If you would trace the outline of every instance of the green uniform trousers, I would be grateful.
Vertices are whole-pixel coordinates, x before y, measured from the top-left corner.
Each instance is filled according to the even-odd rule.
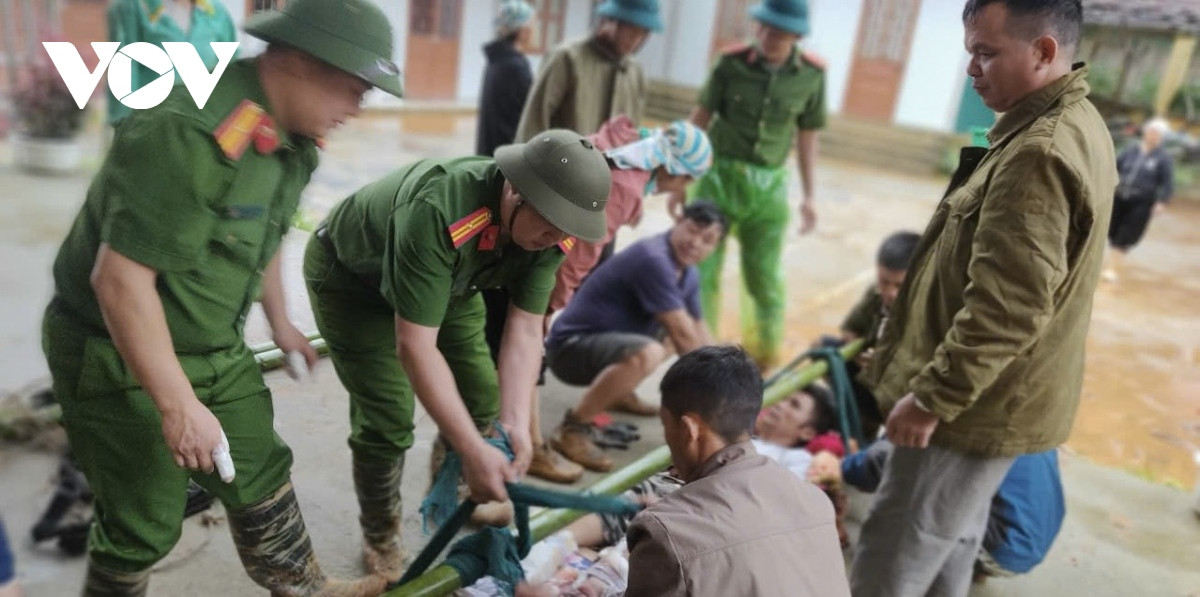
[[[412,386],[397,357],[394,325],[395,311],[379,291],[342,265],[323,242],[314,236],[307,245],[304,263],[304,274],[318,328],[329,349],[336,372],[350,396],[351,434],[349,444],[356,460],[385,465],[393,463],[413,444],[414,416],[414,396]],[[499,415],[498,379],[484,336],[485,310],[481,296],[477,294],[466,300],[460,300],[448,310],[439,332],[437,346],[453,373],[458,390],[477,427],[486,429]]]
[[[767,167],[719,157],[714,160],[713,167],[690,188],[689,193],[693,199],[705,199],[713,201],[729,220],[731,235],[735,235],[740,245],[743,294],[741,303],[742,343],[750,355],[761,365],[772,365],[777,359],[783,331],[786,291],[781,259],[790,213],[787,201],[787,176],[784,167]],[[711,256],[699,265],[703,315],[715,335],[721,317],[721,279],[726,246],[724,238]]]
[[[54,300],[45,313],[43,324],[43,346],[53,379],[53,389],[63,411],[63,422],[72,449],[95,495],[95,519],[89,537],[91,559],[105,568],[120,572],[145,571],[169,552],[180,536],[189,476],[232,511],[266,500],[290,479],[292,451],[274,431],[272,398],[252,353],[245,344],[204,354],[177,355],[198,399],[217,417],[228,439],[237,477],[227,485],[214,473],[191,472],[176,465],[163,437],[161,416],[149,395],[140,387],[109,338],[75,320]]]

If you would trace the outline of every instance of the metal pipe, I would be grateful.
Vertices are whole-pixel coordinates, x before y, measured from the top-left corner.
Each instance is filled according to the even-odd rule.
[[[664,445],[654,449],[640,458],[588,487],[587,491],[594,494],[618,495],[670,465],[670,455],[668,447]],[[385,597],[440,597],[462,587],[462,580],[453,568],[443,565],[431,570],[409,583],[385,593]],[[818,380],[826,374],[828,367],[825,362],[817,362],[792,373],[776,378],[764,391],[764,408],[778,403],[799,389]],[[534,541],[539,541],[570,524],[587,513],[575,510],[553,509],[540,512],[531,518],[530,528]],[[842,347],[840,351],[844,358],[851,359],[861,350],[863,342],[859,340]]]

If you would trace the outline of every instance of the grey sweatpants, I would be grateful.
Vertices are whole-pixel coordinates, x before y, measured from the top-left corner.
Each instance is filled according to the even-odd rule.
[[[982,458],[935,446],[922,449],[896,447],[888,461],[881,484],[861,533],[851,571],[851,590],[853,597],[965,597],[969,590],[974,566],[987,522],[991,501],[1013,462],[1013,457]]]

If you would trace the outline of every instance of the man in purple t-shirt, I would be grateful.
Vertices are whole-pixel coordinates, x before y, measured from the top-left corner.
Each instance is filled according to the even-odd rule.
[[[633,390],[661,364],[672,352],[662,340],[667,337],[672,348],[682,354],[713,343],[701,315],[697,263],[708,257],[727,231],[727,221],[712,202],[696,201],[687,206],[682,217],[670,231],[641,240],[614,256],[593,270],[553,325],[546,343],[546,356],[549,369],[566,384],[588,386],[579,405],[568,412],[548,443],[566,457],[592,471],[609,471],[614,464],[592,440],[592,418],[610,409],[646,415],[658,410],[639,401]]]

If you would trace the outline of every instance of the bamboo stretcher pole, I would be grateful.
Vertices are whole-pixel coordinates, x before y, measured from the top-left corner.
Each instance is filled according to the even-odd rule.
[[[586,488],[591,494],[618,495],[670,465],[669,449],[665,445],[654,449],[640,458]],[[404,585],[385,593],[385,597],[442,597],[461,587],[461,579],[452,567],[441,565]],[[764,390],[764,408],[781,401],[797,390],[820,379],[827,373],[828,367],[825,362],[815,362],[793,372],[780,376]],[[530,519],[530,528],[534,542],[539,541],[570,524],[587,513],[575,510],[551,509],[540,512]],[[861,349],[863,343],[859,340],[840,348],[841,355],[848,360],[853,358]]]

